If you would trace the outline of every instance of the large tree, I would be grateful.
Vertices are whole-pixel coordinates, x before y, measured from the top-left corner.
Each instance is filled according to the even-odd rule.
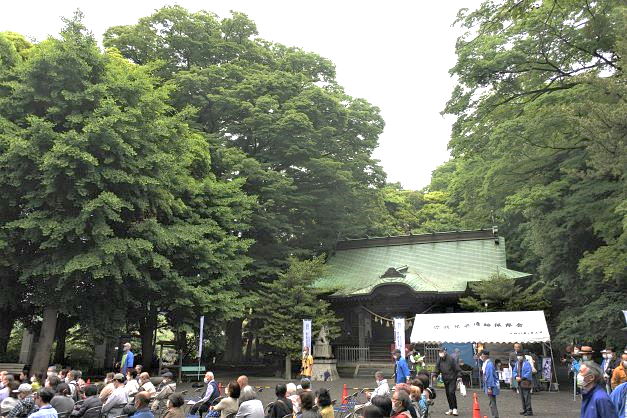
[[[551,307],[558,339],[565,341],[574,339],[618,343],[621,324],[618,295],[627,283],[627,274],[616,262],[624,247],[625,153],[624,142],[625,86],[624,66],[626,9],[620,2],[502,1],[484,3],[475,11],[461,10],[458,22],[469,31],[457,41],[458,62],[451,71],[460,79],[444,112],[456,115],[450,145],[454,160],[435,173],[433,186],[448,191],[448,202],[468,226],[483,226],[493,218],[507,231],[509,254],[517,268],[537,273],[537,280],[558,291]],[[591,298],[600,302],[591,306]]]
[[[29,302],[42,309],[42,328],[33,364],[33,372],[42,372],[48,364],[59,312],[85,314],[85,319],[120,320],[112,311],[141,316],[144,341],[144,362],[149,368],[152,357],[152,336],[158,311],[188,322],[202,311],[219,318],[229,317],[237,305],[229,302],[248,261],[245,254],[250,242],[242,238],[253,201],[241,191],[242,180],[221,181],[212,173],[208,140],[186,123],[194,114],[186,109],[178,112],[167,104],[169,87],[157,87],[149,68],[133,64],[114,53],[101,53],[93,36],[86,31],[78,15],[67,21],[60,38],[50,38],[34,46],[29,57],[2,76],[2,85],[7,89],[0,99],[1,184],[17,210],[0,220],[8,238],[4,244],[15,252],[14,265],[19,266],[19,281],[30,288]]]
[[[233,12],[231,17],[221,19],[208,12],[189,12],[178,5],[163,8],[133,25],[112,27],[105,34],[104,45],[116,48],[132,62],[157,66],[164,83],[173,88],[172,103],[179,110],[192,105],[197,111],[194,125],[212,138],[212,163],[222,179],[244,179],[243,190],[257,198],[258,205],[253,212],[250,230],[243,235],[255,241],[249,253],[254,260],[250,276],[243,278],[242,297],[258,288],[258,283],[273,280],[287,265],[290,255],[305,257],[326,251],[340,236],[363,236],[380,212],[374,211],[378,188],[384,183],[384,174],[372,154],[384,125],[378,109],[365,100],[349,97],[335,81],[335,68],[330,61],[316,54],[255,38],[257,31],[255,24],[245,14]],[[230,350],[226,360],[238,360],[241,344],[241,317],[230,323],[227,330]]]

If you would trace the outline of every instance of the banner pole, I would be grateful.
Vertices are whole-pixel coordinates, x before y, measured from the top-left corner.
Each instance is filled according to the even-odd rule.
[[[202,353],[203,346],[204,328],[204,316],[203,314],[200,318],[199,335],[199,342],[198,357],[197,378],[198,382],[200,379],[200,372]]]

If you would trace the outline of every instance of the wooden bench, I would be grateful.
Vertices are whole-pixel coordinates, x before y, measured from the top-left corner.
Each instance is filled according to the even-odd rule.
[[[188,378],[188,381],[191,381],[192,376],[196,380],[201,380],[204,376],[206,371],[206,367],[204,366],[191,365],[185,366],[181,366],[181,375]]]
[[[25,364],[13,363],[0,363],[0,371],[6,371],[10,374],[14,375],[15,376],[19,376],[19,375],[24,369]]]

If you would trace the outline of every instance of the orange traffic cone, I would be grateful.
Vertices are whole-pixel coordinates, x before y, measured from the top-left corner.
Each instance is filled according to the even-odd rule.
[[[348,394],[347,390],[347,386],[345,383],[343,386],[342,399],[342,403],[344,406],[347,402]]]
[[[473,413],[472,418],[481,418],[479,405],[477,395],[475,392],[473,395]]]

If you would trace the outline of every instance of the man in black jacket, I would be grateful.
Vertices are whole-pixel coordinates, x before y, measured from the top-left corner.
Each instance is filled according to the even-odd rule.
[[[436,366],[436,374],[441,374],[444,382],[447,400],[449,405],[449,410],[444,414],[458,416],[456,395],[455,393],[458,380],[461,380],[461,370],[456,360],[449,355],[444,347],[441,347],[439,351],[439,357]]]

